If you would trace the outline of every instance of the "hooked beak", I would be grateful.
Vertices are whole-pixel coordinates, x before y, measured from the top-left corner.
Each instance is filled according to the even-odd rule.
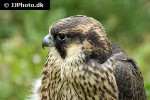
[[[44,47],[49,47],[53,45],[53,42],[52,38],[48,35],[47,35],[43,38],[42,43],[42,47],[44,50]]]

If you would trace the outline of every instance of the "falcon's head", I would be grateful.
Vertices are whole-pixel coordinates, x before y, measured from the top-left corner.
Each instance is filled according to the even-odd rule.
[[[110,43],[107,38],[106,35],[105,31],[102,25],[96,20],[90,17],[80,15],[74,16],[73,16],[66,18],[60,20],[56,22],[51,26],[49,30],[49,34],[43,38],[42,45],[43,49],[46,46],[50,46],[53,48],[55,48],[62,60],[69,59],[71,58],[76,59],[75,57],[80,57],[82,53],[83,56],[84,54],[84,58],[87,59],[99,59],[101,64],[102,63],[105,62],[110,54],[111,49],[110,47]]]

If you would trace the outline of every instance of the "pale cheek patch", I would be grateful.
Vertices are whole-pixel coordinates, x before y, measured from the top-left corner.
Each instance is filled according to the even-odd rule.
[[[73,60],[71,61],[76,60],[77,60],[77,57],[78,59],[82,52],[82,45],[80,44],[73,44],[72,46],[71,44],[69,48],[68,46],[66,52],[67,50],[67,56],[65,60],[67,62]]]
[[[67,55],[64,61],[63,60],[63,64],[61,66],[61,75],[66,77],[67,78],[71,77],[73,75],[74,77],[75,73],[78,77],[77,73],[78,74],[79,74],[78,71],[83,69],[83,65],[82,67],[81,64],[85,58],[85,54],[84,56],[82,49],[82,45],[80,44],[74,44],[70,45],[70,46],[66,48],[67,54]],[[65,77],[60,77],[63,78]]]

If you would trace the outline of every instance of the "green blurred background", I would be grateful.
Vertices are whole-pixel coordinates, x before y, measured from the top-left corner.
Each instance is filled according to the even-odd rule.
[[[48,49],[43,50],[41,46],[41,41],[44,36],[48,33],[49,26],[58,19],[67,17],[73,15],[86,15],[94,18],[100,21],[104,26],[108,36],[111,40],[117,44],[122,48],[132,57],[136,60],[143,74],[144,79],[145,83],[145,87],[149,100],[150,100],[150,55],[150,1],[148,0],[92,0],[51,0],[51,10],[35,11],[0,11],[0,92],[1,90],[0,96],[0,100],[24,100],[28,94],[31,88],[31,85],[34,79],[38,78],[41,74],[44,64]]]

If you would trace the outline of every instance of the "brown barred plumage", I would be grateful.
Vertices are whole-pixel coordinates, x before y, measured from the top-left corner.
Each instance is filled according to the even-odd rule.
[[[105,31],[103,27],[99,22],[92,18],[84,16],[79,15],[77,16],[73,16],[60,20],[52,25],[49,31],[49,34],[44,38],[42,42],[42,46],[51,46],[48,56],[46,60],[44,69],[42,75],[41,84],[38,89],[39,100],[146,100],[146,94],[144,89],[144,85],[142,75],[138,67],[133,59],[129,57],[126,53],[114,44],[110,42],[106,36]]]

